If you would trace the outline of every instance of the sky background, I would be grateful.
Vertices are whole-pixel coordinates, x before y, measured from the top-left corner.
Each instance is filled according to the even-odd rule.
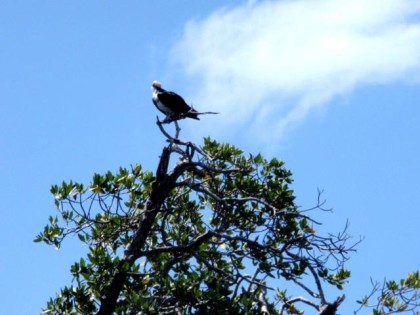
[[[333,213],[313,213],[323,224],[321,231],[340,232],[348,219],[354,240],[364,239],[347,265],[353,274],[345,289],[347,298],[340,310],[340,314],[351,314],[357,308],[355,301],[370,291],[370,280],[399,279],[420,268],[420,242],[418,230],[420,222],[420,106],[420,0],[392,0],[198,1],[194,0],[176,1],[93,1],[4,0],[0,4],[0,190],[2,198],[0,205],[0,297],[2,314],[39,314],[49,298],[70,282],[69,266],[84,254],[85,250],[75,239],[69,239],[59,251],[31,242],[47,223],[48,216],[57,214],[49,188],[65,179],[88,183],[92,175],[139,163],[149,170],[155,171],[164,139],[155,124],[158,113],[151,101],[151,81],[160,80],[164,88],[178,92],[199,111],[220,111],[218,116],[203,116],[201,121],[182,121],[182,138],[199,142],[205,136],[232,143],[248,152],[283,159],[294,174],[297,203],[305,209],[315,205],[319,188]],[[327,299],[333,300],[342,293],[332,290]]]

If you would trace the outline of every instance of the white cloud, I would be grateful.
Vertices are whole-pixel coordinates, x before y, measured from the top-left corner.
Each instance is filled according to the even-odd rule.
[[[268,141],[280,139],[290,126],[301,121],[315,108],[327,104],[333,97],[350,91],[359,85],[370,84],[387,84],[397,80],[406,80],[413,74],[418,76],[420,69],[420,20],[418,14],[420,10],[420,0],[291,0],[287,1],[251,1],[239,7],[219,10],[202,20],[188,22],[181,40],[174,49],[172,56],[180,67],[193,81],[197,92],[190,97],[199,109],[221,111],[217,121],[226,130],[255,135]],[[271,130],[269,134],[263,130]]]

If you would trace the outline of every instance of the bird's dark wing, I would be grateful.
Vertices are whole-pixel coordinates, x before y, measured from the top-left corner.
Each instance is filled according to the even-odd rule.
[[[171,109],[175,114],[177,116],[188,112],[191,108],[185,101],[181,96],[173,92],[165,91],[160,93],[159,92],[159,97],[160,101],[168,107],[172,108]]]

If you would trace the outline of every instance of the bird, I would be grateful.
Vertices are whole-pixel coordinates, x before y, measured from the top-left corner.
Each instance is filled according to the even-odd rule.
[[[153,89],[152,98],[153,102],[159,111],[166,115],[165,122],[169,122],[175,120],[188,117],[194,119],[199,120],[198,115],[201,114],[188,105],[182,97],[174,92],[165,90],[161,87],[161,83],[157,81],[152,81],[152,91]]]

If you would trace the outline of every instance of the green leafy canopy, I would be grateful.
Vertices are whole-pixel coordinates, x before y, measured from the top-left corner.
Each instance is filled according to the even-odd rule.
[[[298,314],[296,302],[305,302],[319,310],[319,305],[327,303],[321,285],[329,284],[341,289],[351,274],[343,266],[354,245],[346,246],[350,236],[344,231],[337,235],[319,236],[316,231],[317,222],[295,204],[295,196],[291,188],[292,174],[279,159],[266,160],[260,155],[246,155],[233,145],[220,143],[207,137],[200,148],[192,143],[171,138],[163,150],[156,173],[144,171],[140,165],[119,169],[116,173],[95,174],[88,185],[68,181],[50,188],[59,214],[50,218],[48,223],[35,240],[59,248],[68,235],[75,235],[90,251],[70,268],[75,281],[48,302],[44,314],[113,314],[155,314],[169,312],[184,314],[262,314],[260,312]],[[309,304],[302,300],[293,300],[279,284],[287,281],[316,299]],[[306,276],[312,278],[312,284],[302,284]]]

